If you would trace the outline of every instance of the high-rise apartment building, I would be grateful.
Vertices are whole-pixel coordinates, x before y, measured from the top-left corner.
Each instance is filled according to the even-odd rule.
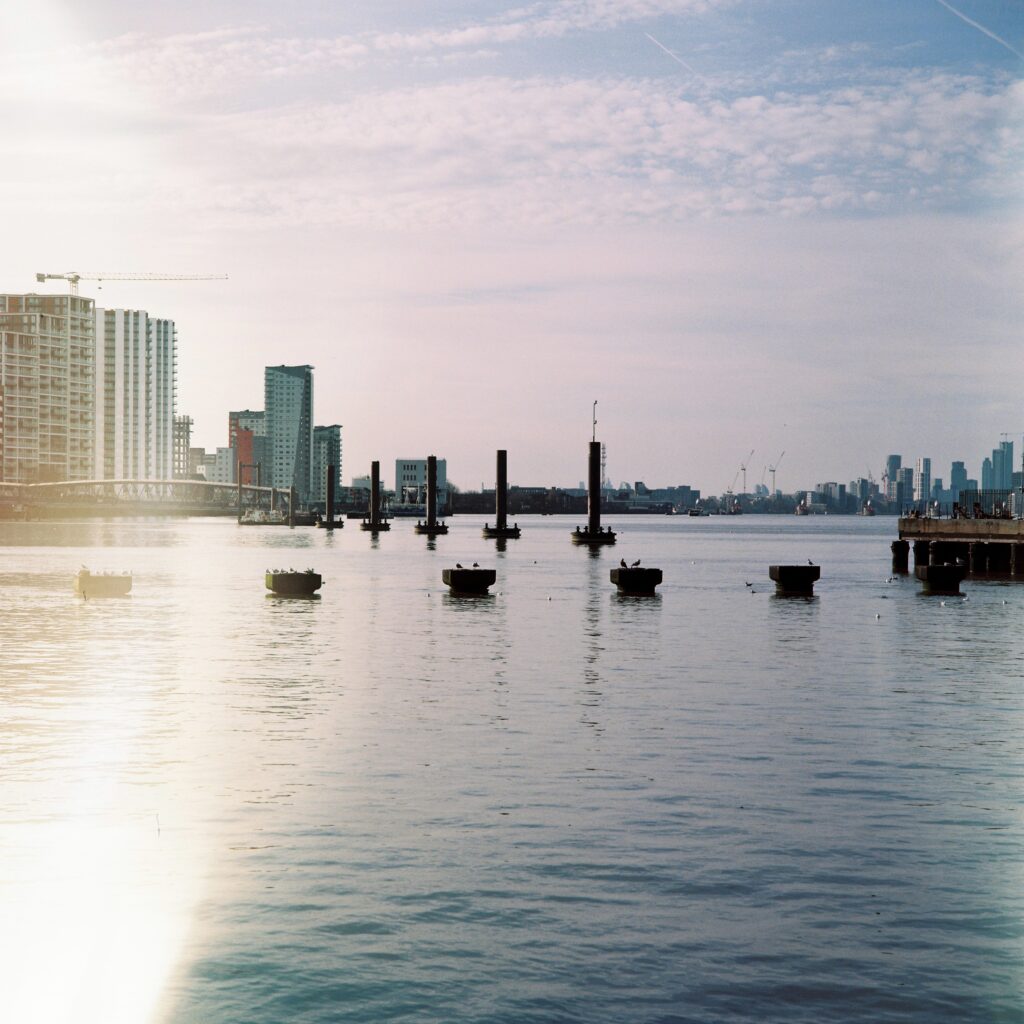
[[[897,481],[899,472],[902,465],[902,457],[898,454],[891,454],[886,458],[885,479],[887,488],[891,491]]]
[[[94,301],[74,295],[1,294],[0,299],[0,386],[3,390],[5,418],[0,461],[4,481],[24,483],[88,479],[93,475],[94,361]]]
[[[153,318],[144,310],[108,309],[97,308],[95,312],[95,477],[102,479],[172,479],[175,471],[176,327],[172,320]]]
[[[190,475],[189,462],[189,453],[191,445],[191,432],[193,424],[192,418],[186,415],[175,415],[173,427],[173,477],[177,479],[185,479]]]
[[[326,503],[327,491],[327,469],[329,465],[335,465],[335,479],[337,487],[341,487],[342,451],[341,425],[314,426],[313,437],[312,476],[310,502],[320,504]]]
[[[307,502],[310,496],[312,452],[313,402],[313,367],[308,365],[296,366],[282,366],[265,367],[265,420],[269,467],[269,476],[264,472],[264,483],[279,488],[294,487],[301,502]]]
[[[246,484],[256,484],[259,476],[259,483],[265,483],[269,477],[269,460],[266,442],[266,416],[264,410],[239,410],[229,412],[229,424],[228,437],[229,447],[235,451],[236,471],[239,463],[243,466],[241,483]],[[261,467],[258,472],[256,466]]]

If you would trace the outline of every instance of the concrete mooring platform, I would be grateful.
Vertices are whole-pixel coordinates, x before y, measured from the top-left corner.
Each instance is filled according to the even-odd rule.
[[[770,565],[769,570],[769,576],[776,584],[776,596],[792,597],[804,597],[813,596],[814,583],[820,579],[820,566],[814,565]]]
[[[442,571],[442,579],[454,595],[479,596],[487,595],[490,587],[496,582],[496,570],[476,568],[449,568]]]
[[[663,582],[663,571],[658,568],[634,567],[625,568],[619,567],[610,570],[610,580],[617,586],[619,594],[633,596],[655,596],[655,588]]]

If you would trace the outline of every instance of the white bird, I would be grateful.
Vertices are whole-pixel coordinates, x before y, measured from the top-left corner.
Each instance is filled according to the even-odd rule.
[[[880,613],[876,613],[875,616],[876,620],[880,619]]]
[[[946,603],[945,601],[940,601],[940,606],[944,607]]]

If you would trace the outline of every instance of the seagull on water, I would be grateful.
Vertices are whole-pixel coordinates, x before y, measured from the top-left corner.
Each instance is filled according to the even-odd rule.
[[[752,582],[746,581],[745,582],[745,586],[747,587],[751,587],[753,586]]]

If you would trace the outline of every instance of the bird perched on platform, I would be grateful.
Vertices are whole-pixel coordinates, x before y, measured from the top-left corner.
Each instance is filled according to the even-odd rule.
[[[630,567],[634,568],[640,566],[641,562],[641,560],[639,559],[632,563]]]
[[[627,564],[624,559],[620,559],[620,567],[624,568],[628,568]]]
[[[808,559],[808,565],[813,566],[815,563],[810,559]]]
[[[479,563],[475,562],[472,565],[473,568],[479,568]]]
[[[464,567],[460,564],[462,563],[456,563],[456,567],[457,569],[461,569]]]

